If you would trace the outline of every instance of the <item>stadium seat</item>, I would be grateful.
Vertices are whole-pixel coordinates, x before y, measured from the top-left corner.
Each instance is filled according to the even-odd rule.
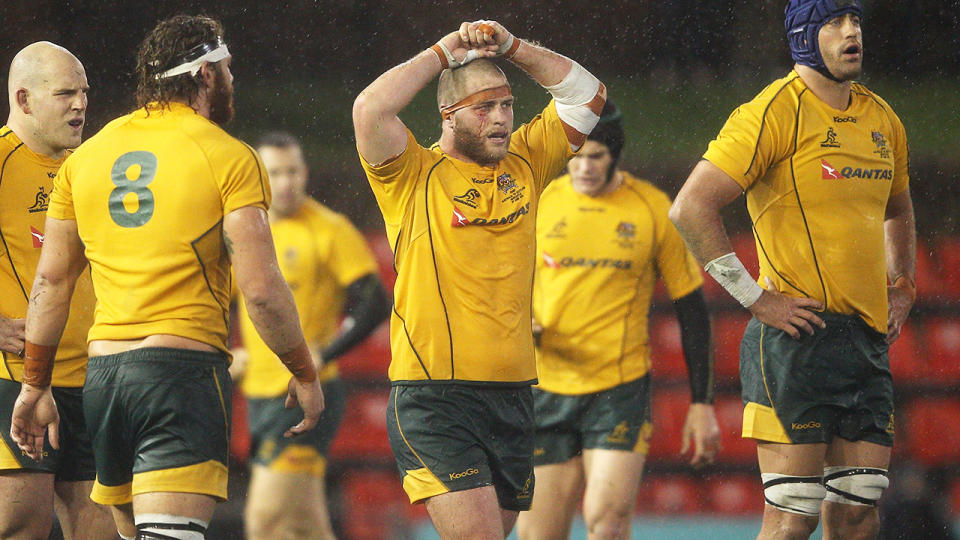
[[[960,236],[956,235],[944,236],[937,240],[935,244],[934,257],[938,267],[942,290],[940,300],[960,300]]]
[[[891,371],[896,386],[924,381],[926,371],[926,359],[920,349],[920,344],[917,338],[917,323],[909,318],[902,328],[900,336],[890,347],[889,354]]]
[[[764,499],[762,485],[759,474],[747,474],[719,474],[710,476],[703,481],[708,488],[709,509],[716,513],[727,516],[752,516],[763,513]]]
[[[409,529],[407,514],[409,501],[402,489],[400,479],[396,473],[360,470],[347,470],[340,484],[340,498],[342,502],[341,524],[346,538],[357,540],[378,540],[403,537],[403,533]]]
[[[251,439],[247,414],[246,400],[240,391],[234,390],[232,397],[230,456],[231,463],[240,465],[245,464],[249,456],[251,445]]]
[[[741,398],[732,395],[718,396],[715,402],[715,411],[720,431],[722,448],[716,459],[721,463],[744,465],[754,464],[757,459],[757,446],[754,440],[741,437],[742,427],[743,404]]]
[[[348,395],[345,415],[341,428],[333,442],[330,451],[330,459],[347,460],[370,460],[387,463],[393,459],[387,436],[386,419],[386,410],[388,398],[388,389],[372,391],[367,390]]]
[[[338,362],[340,374],[345,380],[358,382],[387,381],[387,373],[390,361],[390,337],[389,322],[385,321],[365,340],[339,358]]]
[[[927,366],[927,376],[930,381],[940,384],[952,384],[960,381],[960,318],[952,317],[937,317],[924,320],[924,331]]]
[[[685,389],[659,389],[654,391],[652,403],[653,433],[648,456],[648,460],[652,462],[658,461],[675,463],[681,461],[685,458],[680,454],[682,429],[690,402],[689,391]]]
[[[739,382],[739,357],[740,343],[746,326],[750,319],[749,313],[745,309],[729,312],[723,312],[714,317],[713,324],[713,337],[715,361],[715,376],[718,383]]]
[[[957,429],[957,420],[960,416],[960,398],[937,397],[931,398],[917,397],[905,409],[905,421],[903,425],[906,432],[906,444],[910,453],[915,459],[928,466],[951,465],[960,462],[960,429]]]
[[[671,314],[651,314],[649,323],[650,335],[650,342],[652,353],[652,372],[656,381],[685,380],[687,376],[687,370],[683,354],[679,324],[675,316]]]
[[[918,301],[935,300],[943,292],[943,288],[940,277],[940,273],[931,250],[927,243],[920,238],[917,239],[916,260],[916,291]]]
[[[701,513],[703,506],[702,488],[698,486],[698,482],[685,474],[655,474],[643,479],[639,489],[637,508],[637,513],[657,516]]]

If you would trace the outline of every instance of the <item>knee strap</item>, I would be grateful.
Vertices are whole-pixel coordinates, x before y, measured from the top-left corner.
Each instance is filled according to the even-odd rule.
[[[763,482],[766,502],[780,510],[786,512],[810,516],[819,516],[821,504],[826,495],[826,491],[822,483],[822,476],[794,476],[771,473],[762,473],[761,477]]]
[[[875,506],[889,483],[886,469],[864,467],[830,466],[824,468],[824,484],[827,491],[826,500],[831,502],[854,505]]]
[[[149,514],[136,516],[136,526],[138,531],[137,540],[204,540],[208,523],[198,519],[164,514]]]

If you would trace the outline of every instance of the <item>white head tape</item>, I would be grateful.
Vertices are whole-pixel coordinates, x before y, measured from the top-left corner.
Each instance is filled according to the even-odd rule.
[[[183,57],[184,62],[174,67],[156,75],[157,80],[187,73],[195,76],[199,71],[205,62],[217,62],[231,56],[225,43],[218,38],[217,42],[203,43],[186,53]]]

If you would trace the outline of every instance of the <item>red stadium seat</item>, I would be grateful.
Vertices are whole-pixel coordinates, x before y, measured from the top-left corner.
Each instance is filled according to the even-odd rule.
[[[246,401],[241,392],[237,390],[233,391],[232,399],[230,453],[231,463],[243,465],[247,460],[249,456],[251,445],[251,439],[248,422]]]
[[[730,395],[718,397],[715,402],[715,411],[720,431],[722,448],[717,458],[718,462],[747,465],[755,463],[757,458],[757,446],[755,440],[741,437],[742,429],[743,406],[741,398]]]
[[[340,491],[342,503],[342,525],[346,538],[357,540],[381,540],[385,538],[393,538],[406,529],[409,501],[402,489],[400,480],[397,474],[377,471],[347,471],[344,476]]]
[[[935,243],[934,258],[937,264],[941,281],[943,299],[947,299],[956,300],[960,299],[960,236],[944,236]]]
[[[653,431],[648,457],[649,461],[658,461],[675,463],[682,461],[683,457],[680,453],[682,429],[690,402],[688,389],[681,390],[654,390],[652,405]]]
[[[758,515],[763,512],[764,500],[762,485],[759,474],[725,474],[721,475],[715,475],[704,480],[704,484],[708,487],[709,508],[716,513],[728,516],[747,516]]]
[[[386,419],[386,412],[388,397],[388,389],[377,391],[363,391],[348,396],[343,424],[332,444],[330,454],[332,459],[350,460],[365,459],[379,461],[390,461],[392,455],[387,436]]]
[[[640,486],[637,504],[637,513],[660,516],[682,514],[695,514],[702,511],[703,505],[701,493],[702,487],[686,474],[659,474],[644,478]]]
[[[715,360],[715,376],[718,382],[735,382],[739,380],[739,357],[740,343],[746,326],[750,319],[749,313],[745,310],[738,310],[734,312],[724,312],[714,318],[713,323],[713,336]]]
[[[920,349],[920,345],[917,336],[917,323],[910,318],[902,328],[900,336],[890,347],[889,353],[891,372],[894,378],[894,383],[898,385],[920,382],[924,379],[926,371],[926,360]]]
[[[957,421],[960,417],[960,399],[940,397],[938,398],[916,398],[906,408],[904,425],[906,433],[906,444],[911,455],[923,464],[931,466],[955,464],[960,460],[960,426]]]
[[[946,317],[928,318],[924,323],[924,333],[926,349],[927,369],[927,377],[930,381],[940,384],[952,384],[960,381],[960,318]]]
[[[387,373],[390,360],[390,339],[389,322],[384,322],[364,341],[343,355],[338,362],[340,374],[345,380],[366,382],[375,381],[387,382]]]
[[[687,370],[683,354],[679,323],[674,315],[651,315],[649,323],[650,335],[650,343],[652,351],[652,371],[656,381],[674,380],[685,380],[687,376]]]
[[[916,290],[918,300],[932,300],[937,298],[942,292],[942,286],[938,268],[930,248],[923,240],[918,238],[917,240],[916,261]]]

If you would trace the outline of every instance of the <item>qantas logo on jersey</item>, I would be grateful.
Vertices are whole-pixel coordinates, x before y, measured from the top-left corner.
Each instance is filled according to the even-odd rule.
[[[40,231],[35,228],[31,226],[30,229],[31,236],[34,248],[42,248],[45,236]]]
[[[544,253],[543,258],[546,266],[551,268],[574,267],[599,268],[613,268],[623,270],[629,270],[632,266],[632,261],[628,260],[605,258],[596,259],[579,257],[563,257],[558,260]]]
[[[489,226],[509,224],[514,222],[524,215],[529,213],[530,202],[528,202],[517,210],[503,217],[489,219],[483,218],[477,218],[469,219],[456,207],[454,207],[452,223],[452,227],[462,227],[470,225],[483,226]]]
[[[823,159],[821,160],[822,179],[852,179],[856,178],[863,179],[888,180],[892,180],[893,169],[880,169],[844,167],[838,170]]]
[[[545,252],[542,253],[542,258],[546,267],[551,268],[560,268],[561,266],[552,256]]]

